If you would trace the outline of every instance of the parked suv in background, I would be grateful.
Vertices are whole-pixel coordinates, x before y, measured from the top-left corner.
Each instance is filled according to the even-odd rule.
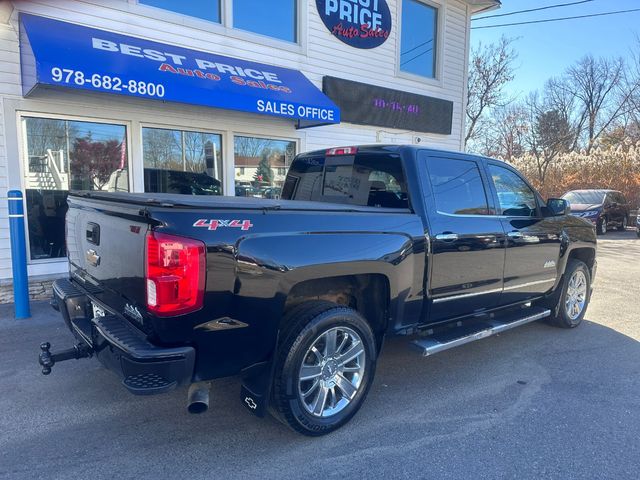
[[[566,200],[570,203],[571,211],[572,215],[584,218],[592,222],[596,228],[597,233],[604,236],[609,228],[616,227],[623,232],[627,228],[630,212],[630,207],[627,201],[621,192],[612,190],[598,189],[592,190],[576,190],[565,193],[562,198]]]

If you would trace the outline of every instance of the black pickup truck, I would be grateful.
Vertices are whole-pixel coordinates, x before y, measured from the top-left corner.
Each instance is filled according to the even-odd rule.
[[[294,159],[278,200],[190,195],[81,192],[70,195],[66,237],[70,269],[69,277],[55,282],[53,303],[76,338],[75,347],[55,353],[43,342],[39,360],[46,375],[61,360],[94,356],[121,377],[124,387],[135,394],[157,394],[188,384],[188,408],[193,414],[208,409],[210,380],[236,375],[242,379],[241,402],[258,416],[269,412],[296,431],[310,435],[323,435],[345,424],[361,406],[372,383],[380,350],[387,335],[402,335],[425,356],[543,318],[555,326],[570,328],[579,325],[589,302],[596,265],[596,235],[590,222],[571,216],[566,200],[542,198],[514,168],[497,160],[418,147],[379,145],[337,148],[301,154]]]

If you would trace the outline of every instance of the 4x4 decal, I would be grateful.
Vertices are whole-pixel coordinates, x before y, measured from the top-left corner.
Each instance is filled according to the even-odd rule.
[[[198,219],[193,225],[193,227],[202,227],[207,228],[214,231],[220,228],[228,227],[233,228],[239,228],[244,231],[248,230],[254,226],[250,220],[232,220],[210,219]]]

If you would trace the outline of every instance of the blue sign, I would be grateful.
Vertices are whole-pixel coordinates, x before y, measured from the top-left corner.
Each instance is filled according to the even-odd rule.
[[[21,58],[23,95],[27,95],[40,85],[48,85],[199,105],[297,119],[300,127],[340,123],[340,109],[299,71],[197,51],[26,14],[20,14]]]
[[[329,31],[337,38],[350,46],[362,49],[370,49],[382,45],[390,35],[392,23],[391,13],[386,0],[316,0],[317,10],[323,22]]]

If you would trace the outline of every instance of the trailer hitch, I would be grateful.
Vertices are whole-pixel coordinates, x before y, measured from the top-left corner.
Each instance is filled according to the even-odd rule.
[[[49,349],[51,346],[49,342],[45,342],[40,345],[41,352],[39,356],[39,363],[42,367],[42,374],[49,375],[54,364],[65,360],[86,358],[92,356],[93,352],[92,348],[82,342],[75,345],[72,348],[55,353],[51,353]]]

